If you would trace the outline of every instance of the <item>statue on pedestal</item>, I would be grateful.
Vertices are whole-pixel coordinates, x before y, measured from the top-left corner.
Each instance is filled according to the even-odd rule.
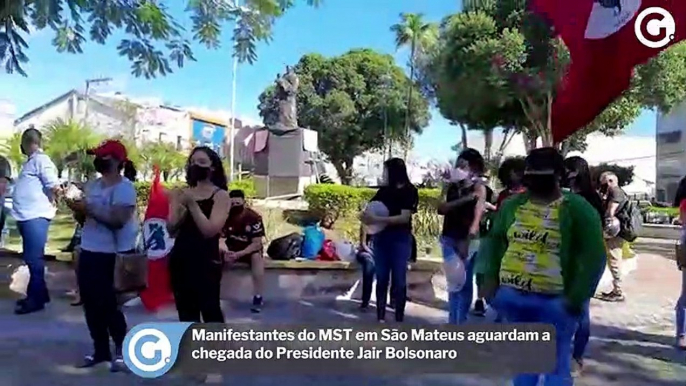
[[[285,75],[278,74],[276,81],[276,98],[278,102],[279,111],[277,125],[284,129],[294,129],[298,127],[297,118],[297,92],[299,84],[299,79],[292,67],[287,66]]]

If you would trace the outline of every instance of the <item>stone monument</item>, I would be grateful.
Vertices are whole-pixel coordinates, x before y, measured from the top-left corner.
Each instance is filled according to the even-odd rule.
[[[285,74],[277,76],[276,83],[276,97],[278,105],[278,113],[277,122],[272,129],[278,131],[286,131],[298,129],[297,114],[297,93],[299,85],[299,78],[291,66],[287,66]]]

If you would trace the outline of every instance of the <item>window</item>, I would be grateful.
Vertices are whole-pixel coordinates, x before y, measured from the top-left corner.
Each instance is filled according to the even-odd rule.
[[[678,130],[680,131],[675,131],[664,133],[662,133],[658,134],[658,142],[662,144],[670,144],[677,143],[681,142],[682,132],[682,131]]]
[[[176,143],[176,149],[177,151],[181,151],[182,149],[182,136],[177,136]]]

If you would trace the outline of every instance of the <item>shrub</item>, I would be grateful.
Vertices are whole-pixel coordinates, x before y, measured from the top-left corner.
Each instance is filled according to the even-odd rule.
[[[308,204],[310,211],[322,215],[326,213],[334,215],[336,217],[353,215],[362,209],[367,202],[371,200],[376,192],[376,189],[361,187],[355,187],[343,185],[323,184],[314,184],[306,187],[304,194],[304,199]],[[419,189],[419,211],[434,211],[435,204],[438,199],[441,191],[437,189]]]
[[[138,204],[139,208],[143,208],[147,207],[147,203],[150,195],[151,182],[145,181],[137,181],[134,185],[136,189]],[[244,191],[247,198],[251,198],[255,196],[256,192],[253,181],[252,179],[241,179],[243,180],[233,182],[229,185],[229,189],[240,189]],[[186,182],[180,182],[164,183],[165,188],[170,189],[184,187]]]

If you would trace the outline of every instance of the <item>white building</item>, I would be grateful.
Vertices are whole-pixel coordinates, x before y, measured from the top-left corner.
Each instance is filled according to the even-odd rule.
[[[130,98],[119,93],[86,95],[78,90],[71,90],[26,113],[14,121],[14,131],[22,131],[32,126],[39,130],[57,119],[85,122],[96,132],[106,137],[122,136],[133,139],[139,146],[142,142],[158,141],[173,144],[177,150],[183,151],[198,143],[212,145],[220,154],[228,156],[226,149],[230,146],[231,136],[228,129],[230,123],[221,112],[214,114],[210,111],[197,112],[193,109],[164,105],[160,100],[153,98]],[[248,153],[243,149],[249,142],[252,128],[244,128],[240,119],[235,119],[236,149],[236,161],[242,162],[242,156]]]
[[[656,199],[661,202],[671,202],[674,198],[679,182],[686,174],[686,135],[683,134],[686,127],[686,101],[673,109],[669,114],[657,114],[656,133],[656,152],[657,156],[656,169]]]

